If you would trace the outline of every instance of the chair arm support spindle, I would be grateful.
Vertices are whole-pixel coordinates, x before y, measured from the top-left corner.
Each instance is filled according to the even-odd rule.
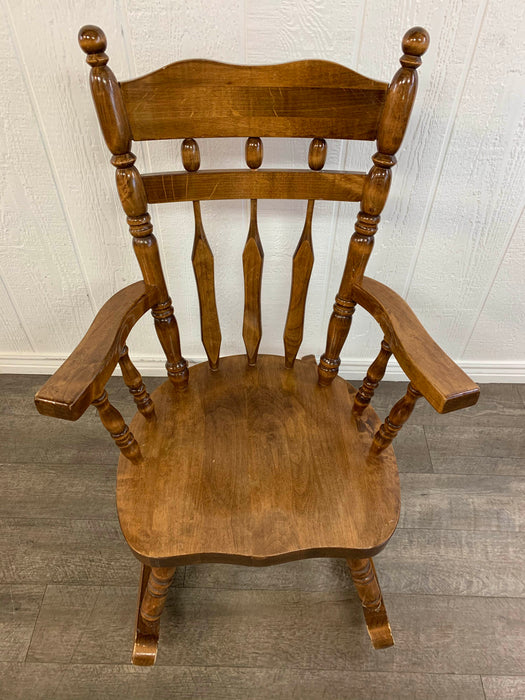
[[[416,401],[423,395],[409,382],[406,393],[393,407],[387,417],[374,436],[373,442],[371,448],[373,452],[380,452],[390,445],[410,416],[415,406]]]
[[[362,282],[354,284],[352,291],[353,299],[374,317],[381,327],[392,352],[405,374],[438,413],[445,413],[474,405],[479,397],[479,388],[433,340],[419,321],[407,303],[390,288],[371,278],[364,277]]]
[[[141,375],[136,368],[129,356],[128,346],[124,346],[119,357],[119,363],[122,373],[124,381],[129,390],[140,413],[147,418],[151,418],[155,413],[153,401],[147,391]]]
[[[141,459],[140,447],[134,437],[119,411],[109,402],[106,390],[100,396],[92,402],[98,412],[101,421],[120,450],[125,457],[134,462]]]
[[[369,368],[366,376],[354,399],[353,412],[356,415],[361,415],[370,402],[380,382],[384,376],[388,362],[392,354],[390,347],[384,338],[381,344],[381,350],[376,358]]]
[[[121,290],[108,300],[98,313],[83,339],[69,357],[36,394],[35,401],[37,409],[41,414],[74,421],[81,417],[91,403],[101,396],[108,380],[120,359],[126,339],[133,326],[147,311],[158,303],[159,290],[140,281]]]

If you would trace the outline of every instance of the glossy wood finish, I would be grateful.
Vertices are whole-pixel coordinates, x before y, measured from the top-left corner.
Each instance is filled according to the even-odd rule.
[[[142,177],[148,203],[158,203],[199,200],[244,199],[311,199],[342,201],[359,201],[362,195],[366,174],[357,172],[338,172],[334,171],[312,172],[305,170],[216,170],[202,171],[191,175],[183,172],[148,174]]]
[[[383,423],[375,434],[371,448],[372,452],[378,452],[384,449],[390,445],[410,416],[415,406],[416,401],[423,395],[409,382],[406,394],[396,403]]]
[[[315,199],[308,199],[306,217],[302,234],[293,257],[291,290],[287,317],[284,334],[285,364],[288,369],[292,367],[303,338],[305,306],[314,259],[312,239],[312,219]],[[325,139],[314,138],[309,147],[308,163],[311,170],[319,171],[324,167],[327,151]]]
[[[288,369],[292,367],[303,339],[304,319],[307,293],[314,260],[311,229],[314,206],[314,200],[308,200],[306,218],[302,234],[293,257],[292,278],[289,305],[284,334],[285,364]]]
[[[200,201],[193,201],[195,225],[194,243],[192,253],[192,262],[197,286],[200,310],[201,336],[211,369],[218,368],[220,348],[222,338],[216,302],[214,275],[214,258],[204,231],[202,220]],[[200,164],[200,154],[197,142],[193,139],[185,139],[181,146],[182,159],[185,169],[191,173],[198,171]]]
[[[445,413],[474,405],[479,399],[479,388],[448,356],[430,337],[406,302],[395,292],[376,280],[365,277],[360,284],[356,284],[353,289],[354,299],[377,320],[393,353],[406,375],[418,388],[434,409],[440,413]]]
[[[479,390],[430,340],[409,308],[393,291],[363,276],[390,186],[391,171],[409,119],[417,85],[416,70],[429,43],[426,31],[416,27],[405,34],[400,68],[389,87],[331,63],[310,60],[278,66],[229,66],[208,61],[184,61],[121,85],[107,66],[106,41],[101,30],[88,25],[78,37],[92,69],[91,84],[98,117],[116,169],[117,187],[145,282],[117,294],[84,340],[85,348],[66,363],[37,402],[42,412],[63,417],[78,417],[90,401],[121,451],[117,484],[117,503],[122,531],[136,557],[142,562],[133,663],[150,665],[155,662],[161,613],[176,566],[205,562],[224,562],[260,566],[317,556],[347,558],[373,644],[378,649],[394,643],[371,557],[383,550],[399,520],[399,483],[392,442],[422,394],[442,413],[475,403]],[[316,198],[361,202],[318,373],[314,358],[295,359],[302,340],[306,298],[313,264],[312,219]],[[250,225],[243,256],[245,299],[243,331],[247,357],[219,358],[221,338],[214,288],[214,259],[202,226],[201,200],[250,198]],[[261,294],[263,251],[257,224],[257,198],[298,198],[307,200],[305,225],[293,259],[289,309],[284,334],[285,358],[257,354],[262,337]],[[179,335],[148,210],[148,202],[193,201],[195,234],[192,258],[200,304],[202,338],[209,360],[189,370],[180,350]],[[365,307],[381,325],[386,338],[357,395],[337,375],[340,354],[357,303]],[[166,357],[169,380],[149,396],[124,344],[133,322],[150,307]],[[181,137],[184,172],[141,175],[135,166],[131,140]],[[325,138],[378,139],[369,174],[323,172],[327,150]],[[200,154],[195,137],[245,135],[246,170],[200,172]],[[307,171],[263,171],[263,136],[307,136],[311,138]],[[412,383],[382,425],[369,403],[393,352]],[[119,411],[110,404],[103,384],[118,361],[139,410],[129,429]],[[77,381],[73,372],[87,356],[91,363]],[[110,310],[117,320],[104,326]]]
[[[386,84],[370,79],[342,66],[325,61],[309,60],[271,66],[238,66],[203,60],[186,60],[172,64],[150,74],[121,84],[122,94],[134,140],[241,136],[249,137],[255,134],[261,137],[305,137],[346,138],[372,140],[376,138],[380,115],[386,96]]]
[[[154,405],[149,394],[146,389],[145,385],[140,374],[132,362],[129,356],[128,346],[124,346],[119,358],[119,363],[124,381],[128,388],[140,413],[147,418],[154,416]]]
[[[159,297],[159,290],[140,281],[125,288],[113,296],[101,309],[83,339],[65,362],[35,395],[35,404],[41,414],[69,420],[77,420],[95,399],[101,395],[107,382],[118,362],[127,337],[135,323],[151,308],[157,304]]]
[[[166,600],[169,588],[175,573],[175,568],[151,568],[143,565],[140,578],[135,637],[132,655],[132,661],[135,665],[146,666],[151,666],[155,663],[158,645],[160,626],[160,619]]]
[[[316,386],[316,363],[310,360],[296,361],[292,371],[285,368],[281,357],[260,355],[256,367],[247,366],[245,357],[223,357],[218,372],[211,372],[205,362],[190,368],[188,391],[178,394],[167,382],[152,394],[156,409],[156,422],[147,421],[139,413],[130,425],[144,451],[144,459],[139,465],[120,458],[117,485],[117,506],[124,535],[135,554],[143,563],[153,566],[178,566],[186,563],[217,562],[263,565],[315,556],[371,557],[382,549],[394,531],[399,514],[399,482],[393,451],[389,447],[378,455],[369,455],[371,441],[381,422],[369,406],[357,420],[351,416],[352,397],[345,382],[339,378],[328,390]]]
[[[340,354],[350,328],[355,300],[352,293],[353,284],[361,282],[372,249],[382,210],[388,195],[391,179],[391,168],[396,162],[395,154],[401,144],[411,112],[417,89],[417,77],[416,70],[421,64],[421,57],[427,50],[429,43],[428,33],[422,27],[414,27],[404,35],[402,43],[403,54],[400,61],[402,67],[398,70],[389,86],[377,133],[377,152],[372,159],[374,164],[367,175],[355,228],[349,247],[345,268],[329,325],[325,352],[321,357],[319,365],[319,384],[327,386],[337,374]]]
[[[242,335],[245,345],[249,364],[254,365],[257,359],[257,355],[262,335],[261,300],[262,272],[263,268],[264,254],[257,226],[257,200],[252,199],[250,203],[250,226],[242,257],[244,278],[244,291],[245,297]]]
[[[108,396],[105,390],[102,395],[93,401],[93,404],[96,408],[102,423],[108,431],[123,455],[125,455],[130,462],[135,463],[141,459],[141,452],[138,444],[119,411],[109,402]]]
[[[357,415],[361,415],[364,409],[370,402],[379,384],[385,373],[388,361],[392,354],[391,348],[384,339],[381,344],[381,349],[379,354],[370,367],[364,380],[362,385],[356,394],[352,412]]]
[[[88,24],[80,30],[78,38],[81,48],[87,55],[87,62],[91,67],[90,79],[92,94],[100,124],[108,147],[113,154],[111,161],[116,169],[117,188],[133,239],[134,249],[146,284],[157,287],[160,292],[159,303],[154,306],[152,311],[158,336],[167,358],[166,368],[171,381],[180,388],[184,388],[188,379],[187,364],[181,354],[179,332],[161,266],[158,247],[147,210],[147,201],[141,177],[134,165],[136,159],[131,150],[131,133],[120,86],[111,70],[107,67],[108,57],[104,52],[106,47],[106,35],[97,27]]]
[[[354,583],[362,604],[365,620],[371,641],[375,649],[382,649],[395,645],[384,603],[373,561],[369,559],[348,559],[347,563]]]

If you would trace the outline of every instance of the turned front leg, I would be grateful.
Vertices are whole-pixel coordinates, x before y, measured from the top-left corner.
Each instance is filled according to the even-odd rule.
[[[360,598],[368,631],[374,648],[378,649],[392,646],[394,642],[375,568],[371,558],[365,559],[348,559],[347,561],[356,590]]]
[[[171,582],[175,573],[175,567],[167,567],[163,568],[152,568],[148,580],[147,586],[140,607],[140,615],[143,621],[150,627],[154,628],[158,625],[166,600]]]

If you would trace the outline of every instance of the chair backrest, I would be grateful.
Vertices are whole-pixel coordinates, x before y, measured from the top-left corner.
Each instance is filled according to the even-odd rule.
[[[355,305],[351,286],[362,279],[389,188],[396,153],[403,139],[417,89],[417,69],[429,42],[428,33],[418,26],[408,31],[403,38],[401,64],[390,85],[373,80],[337,64],[316,59],[273,66],[237,66],[202,60],[181,61],[134,80],[119,83],[107,65],[106,38],[98,27],[86,26],[79,31],[79,42],[91,67],[91,89],[102,131],[113,157],[119,194],[133,237],[135,250],[146,284],[159,288],[161,301],[152,308],[158,335],[167,357],[167,372],[174,385],[185,385],[188,369],[180,351],[179,333],[161,267],[158,249],[147,208],[148,203],[192,201],[195,215],[195,236],[192,257],[200,302],[202,340],[212,369],[218,368],[221,336],[215,297],[213,256],[202,226],[200,202],[204,200],[243,198],[251,200],[250,226],[243,256],[245,295],[243,334],[249,364],[255,364],[262,333],[260,296],[264,253],[257,228],[257,200],[263,198],[305,199],[308,203],[304,227],[293,259],[291,292],[284,337],[286,366],[292,367],[302,340],[305,304],[313,262],[311,227],[315,199],[361,202],[328,332],[327,345],[319,366],[319,383],[328,385],[337,372],[340,352],[347,335]],[[181,139],[184,171],[141,175],[134,165],[136,159],[130,148],[133,140]],[[328,139],[377,140],[377,150],[369,173],[324,171]],[[201,170],[197,137],[246,137],[246,170]],[[263,160],[263,137],[311,137],[307,170],[259,170]]]

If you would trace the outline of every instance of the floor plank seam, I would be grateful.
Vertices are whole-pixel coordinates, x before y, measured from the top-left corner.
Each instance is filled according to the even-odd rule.
[[[24,665],[27,661],[27,660],[33,639],[34,634],[42,609],[44,599],[48,588],[48,584],[44,584],[44,588],[38,607],[38,611],[35,616],[35,620],[32,628],[29,642],[24,657]]]

